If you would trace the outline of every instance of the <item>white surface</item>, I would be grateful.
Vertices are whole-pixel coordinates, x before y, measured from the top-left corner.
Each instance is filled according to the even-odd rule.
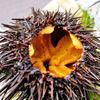
[[[76,0],[52,0],[51,2],[46,5],[43,9],[44,10],[54,11],[58,10],[58,7],[60,12],[64,12],[65,10],[69,11],[70,8],[72,13],[78,9],[78,7],[75,1]]]
[[[97,36],[100,36],[100,2],[89,8],[88,7],[95,3],[95,2],[100,1],[100,0],[78,0],[77,2],[80,6],[81,4],[81,8],[87,11],[92,19],[93,18],[94,18],[94,22],[95,24],[94,29],[98,31],[96,31]]]
[[[20,18],[27,17],[31,12],[31,8],[34,7],[35,9],[39,9],[40,8],[41,9],[51,1],[52,0],[0,0],[0,27],[4,29],[6,29],[1,25],[2,23],[9,24],[10,21],[11,23],[11,19],[14,18]]]

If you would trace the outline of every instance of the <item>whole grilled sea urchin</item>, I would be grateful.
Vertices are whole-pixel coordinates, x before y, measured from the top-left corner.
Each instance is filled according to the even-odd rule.
[[[99,96],[100,91],[96,87],[96,86],[100,86],[100,72],[99,74],[100,68],[100,46],[98,38],[91,34],[92,30],[85,30],[87,29],[85,28],[90,26],[82,27],[82,24],[80,22],[80,17],[74,17],[78,10],[72,15],[71,15],[70,11],[68,12],[63,13],[56,11],[58,12],[52,12],[36,10],[38,11],[32,10],[33,11],[31,15],[27,18],[23,19],[13,19],[15,22],[12,23],[13,25],[2,24],[6,27],[10,29],[4,32],[5,35],[2,35],[0,39],[1,44],[0,47],[1,52],[0,53],[0,82],[2,85],[2,87],[0,87],[0,95],[2,98],[2,100],[9,100],[15,95],[19,92],[19,96],[17,100],[24,100],[22,99],[31,100],[31,99],[38,100],[81,100],[89,100],[89,96],[88,91],[92,91],[98,94]]]

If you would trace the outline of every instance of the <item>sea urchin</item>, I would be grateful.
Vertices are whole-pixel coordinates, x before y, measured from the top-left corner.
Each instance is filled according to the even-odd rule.
[[[0,83],[3,85],[0,88],[0,95],[2,98],[2,100],[10,100],[15,94],[19,93],[17,100],[25,100],[23,99],[30,100],[67,100],[88,100],[89,98],[88,91],[93,91],[99,95],[100,91],[95,87],[100,85],[100,53],[99,49],[100,49],[99,39],[91,33],[94,30],[89,30],[85,29],[90,26],[82,27],[82,23],[80,23],[80,17],[74,17],[78,10],[72,15],[69,10],[69,12],[62,13],[58,11],[56,12],[52,12],[36,10],[32,9],[32,14],[26,18],[13,18],[14,22],[10,25],[4,24],[3,25],[10,29],[0,33],[2,33],[0,40],[1,44],[0,47],[1,52],[0,53]]]

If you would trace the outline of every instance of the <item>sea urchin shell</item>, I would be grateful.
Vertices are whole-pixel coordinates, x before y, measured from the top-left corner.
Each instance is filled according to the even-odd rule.
[[[0,42],[4,44],[0,44],[0,51],[1,49],[0,56],[0,82],[2,85],[2,87],[0,87],[0,95],[2,98],[2,100],[9,100],[15,95],[19,92],[19,98],[18,96],[17,100],[25,100],[23,99],[32,100],[30,99],[39,100],[87,100],[89,99],[88,92],[88,91],[92,91],[98,94],[99,96],[100,91],[96,87],[96,86],[100,86],[100,53],[99,48],[100,50],[100,43],[99,45],[100,40],[92,34],[93,30],[85,30],[87,29],[85,28],[90,26],[82,27],[82,23],[80,23],[80,17],[74,17],[78,10],[72,15],[69,10],[69,12],[62,13],[58,11],[56,12],[52,12],[36,10],[32,9],[32,14],[28,17],[24,19],[22,18],[13,18],[14,22],[10,25],[4,24],[3,25],[10,29],[0,33],[4,33],[4,35],[1,35]],[[70,71],[67,72],[68,68]],[[72,68],[70,66],[75,67],[71,69]]]

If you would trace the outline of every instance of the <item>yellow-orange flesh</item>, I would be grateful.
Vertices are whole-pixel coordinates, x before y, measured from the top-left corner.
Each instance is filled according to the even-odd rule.
[[[71,64],[75,63],[81,56],[83,49],[82,45],[78,38],[74,35],[72,33],[68,32],[60,39],[55,47],[52,45],[51,40],[51,33],[54,32],[55,28],[54,26],[47,26],[47,27],[43,29],[39,32],[38,36],[37,36],[34,38],[33,39],[30,43],[29,50],[29,55],[31,62],[32,63],[34,67],[38,68],[40,71],[45,73],[47,72],[51,75],[53,75],[59,77],[64,77],[68,74],[75,69],[75,64],[72,68],[71,65]],[[63,32],[63,29],[62,30]]]

